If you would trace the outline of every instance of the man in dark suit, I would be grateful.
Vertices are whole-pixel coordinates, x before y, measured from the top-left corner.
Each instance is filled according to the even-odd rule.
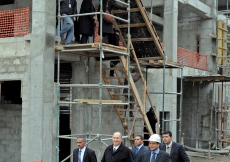
[[[163,144],[160,146],[160,150],[165,151],[170,154],[170,159],[171,157],[172,162],[190,162],[190,160],[185,151],[184,147],[180,144],[172,141],[172,135],[171,131],[167,131],[162,134],[163,138],[164,144]]]
[[[73,162],[97,162],[97,157],[96,159],[95,151],[92,150],[87,147],[86,146],[86,141],[85,139],[80,137],[80,138],[77,139],[77,147],[79,148],[75,149],[74,148],[73,155]]]
[[[160,147],[161,139],[159,135],[158,134],[154,134],[150,136],[149,141],[149,145],[150,151],[146,152],[142,157],[142,161],[140,162],[171,162],[170,158],[168,153],[165,152],[160,150],[159,147]]]
[[[113,134],[112,141],[114,143],[106,148],[103,156],[101,162],[134,162],[133,156],[131,150],[127,147],[122,144],[122,136],[120,132],[116,132]]]
[[[137,135],[135,138],[135,147],[132,148],[132,152],[134,157],[135,162],[141,162],[143,154],[149,150],[149,149],[144,146],[143,141],[144,139],[142,135]]]

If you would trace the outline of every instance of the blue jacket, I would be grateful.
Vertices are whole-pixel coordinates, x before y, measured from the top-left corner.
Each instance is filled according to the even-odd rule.
[[[136,150],[136,147],[133,147],[132,150],[133,155],[135,162],[141,162],[142,158],[143,155],[145,155],[143,154],[149,150],[149,149],[143,145],[139,150],[137,153],[138,154],[135,154]]]

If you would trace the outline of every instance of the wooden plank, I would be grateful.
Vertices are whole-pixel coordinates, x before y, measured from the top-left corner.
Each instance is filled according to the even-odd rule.
[[[147,57],[143,58],[138,58],[137,57],[138,61],[143,60],[161,60],[163,58],[159,57]]]
[[[127,13],[127,11],[121,10],[112,10],[112,14],[126,13]],[[138,8],[131,8],[130,12],[139,12],[141,10]]]
[[[157,38],[154,30],[151,24],[145,11],[143,8],[142,3],[140,0],[135,0],[137,5],[140,10],[140,12],[147,26],[147,28],[151,36],[152,38],[153,36],[153,39],[158,50],[162,58],[163,58],[164,54],[164,53],[159,41],[158,42],[158,38]]]
[[[217,38],[217,35],[212,34],[208,34],[206,35],[214,39]]]
[[[165,64],[170,65],[181,66],[183,64],[176,62],[172,62],[166,61]],[[165,60],[158,60],[158,63],[162,63],[163,65],[164,61]]]
[[[216,57],[218,55],[215,53],[211,52],[210,55]]]
[[[130,24],[130,28],[137,27],[141,27],[146,26],[146,23],[137,23],[135,24]],[[123,25],[118,25],[119,28],[128,28],[128,24],[121,24]]]
[[[74,102],[89,103],[98,103],[101,101],[97,99],[75,99]],[[121,103],[124,101],[120,100],[101,100],[103,104],[104,103]]]
[[[151,37],[149,38],[132,38],[131,41],[134,42],[138,42],[143,41],[141,42],[149,41],[153,41],[153,38]],[[128,41],[126,38],[125,41]]]

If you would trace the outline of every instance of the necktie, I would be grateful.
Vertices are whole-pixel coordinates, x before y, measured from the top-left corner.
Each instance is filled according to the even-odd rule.
[[[136,149],[135,153],[136,155],[139,149],[137,146]]]
[[[116,150],[114,147],[113,152],[113,153],[117,151]]]
[[[81,162],[81,150],[79,148],[78,158],[78,162]]]
[[[152,152],[150,162],[154,162],[155,161],[155,157],[156,153],[154,152]]]

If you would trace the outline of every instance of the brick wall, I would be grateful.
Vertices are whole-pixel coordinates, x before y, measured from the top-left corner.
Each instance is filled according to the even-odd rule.
[[[1,105],[0,103],[0,162],[4,162],[8,161],[13,162],[17,162],[21,161],[21,123],[22,113],[21,106],[19,105]]]

